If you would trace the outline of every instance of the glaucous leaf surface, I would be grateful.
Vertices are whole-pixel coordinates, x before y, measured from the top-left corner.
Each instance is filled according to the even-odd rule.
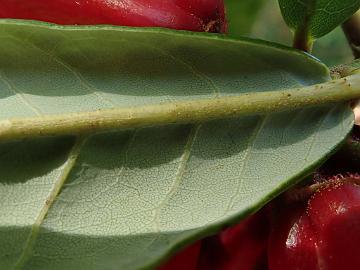
[[[297,0],[279,0],[279,4],[284,18],[289,27],[295,31],[305,31],[311,38],[318,38],[325,35],[334,29],[357,11],[360,7],[360,0],[305,0],[301,1]]]
[[[34,270],[124,270],[153,268],[178,248],[198,238],[214,233],[226,225],[234,223],[260,207],[273,197],[317,166],[347,135],[353,123],[353,115],[347,105],[334,105],[267,115],[257,115],[193,125],[177,125],[129,130],[78,138],[61,137],[0,143],[0,270]],[[231,40],[220,36],[163,30],[114,27],[66,27],[19,21],[0,21],[0,125],[10,118],[54,114],[200,98],[279,89],[312,84],[329,80],[329,73],[325,66],[306,54],[265,43],[247,40]]]

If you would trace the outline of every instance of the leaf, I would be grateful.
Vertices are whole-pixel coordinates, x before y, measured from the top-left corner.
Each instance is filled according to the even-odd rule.
[[[179,248],[194,240],[213,233],[255,211],[276,195],[309,173],[341,143],[352,127],[353,116],[348,106],[340,104],[267,115],[257,115],[193,125],[176,125],[126,130],[87,137],[57,137],[0,143],[0,269],[72,270],[145,269],[154,267]],[[155,29],[143,29],[103,26],[81,27],[66,27],[22,21],[0,21],[0,68],[1,72],[0,93],[0,120],[3,124],[10,118],[92,110],[133,105],[153,104],[241,93],[267,91],[317,83],[329,80],[329,72],[321,63],[306,54],[265,43],[247,40],[231,40],[219,36]]]
[[[284,18],[289,27],[296,32],[305,32],[307,36],[313,39],[319,38],[325,35],[334,29],[357,11],[360,7],[360,0],[302,0],[304,1],[296,0],[279,0],[279,4]]]
[[[347,41],[343,31],[340,26],[333,31],[324,37],[320,39],[315,43],[313,48],[312,55],[313,55],[322,61],[328,66],[333,66],[338,65],[342,63],[348,63],[352,61],[354,57],[353,56],[350,46],[347,46]]]
[[[292,39],[291,33],[283,19],[277,1],[267,1],[259,13],[257,22],[254,24],[251,37],[257,38],[282,44],[291,45]],[[315,42],[311,54],[319,59],[328,66],[332,66],[350,62],[354,58],[350,47],[345,45],[347,40],[340,26],[336,29],[324,37]]]
[[[226,10],[226,15],[228,22],[228,35],[235,37],[239,37],[251,34],[251,32],[253,25],[256,21],[258,13],[263,6],[265,0],[241,0],[243,1],[235,0],[225,0]]]

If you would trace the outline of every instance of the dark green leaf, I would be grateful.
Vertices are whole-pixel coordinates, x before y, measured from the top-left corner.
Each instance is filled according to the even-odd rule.
[[[279,0],[280,7],[284,18],[290,28],[297,32],[304,32],[311,38],[315,39],[325,35],[334,29],[357,11],[360,7],[360,0],[301,0],[303,1],[295,0]]]

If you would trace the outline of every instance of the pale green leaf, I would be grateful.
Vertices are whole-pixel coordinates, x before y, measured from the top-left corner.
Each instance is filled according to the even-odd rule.
[[[123,270],[152,268],[180,247],[198,238],[211,234],[256,210],[287,187],[309,173],[341,143],[352,127],[353,115],[346,105],[320,107],[267,115],[257,115],[193,125],[177,125],[137,129],[77,138],[67,137],[5,142],[0,145],[0,270]],[[293,50],[248,40],[231,40],[214,35],[194,34],[166,30],[111,27],[63,27],[44,24],[9,21],[1,21],[0,26],[0,123],[5,123],[10,118],[54,114],[209,97],[274,90],[323,82],[329,79],[329,72],[321,63],[309,56]]]

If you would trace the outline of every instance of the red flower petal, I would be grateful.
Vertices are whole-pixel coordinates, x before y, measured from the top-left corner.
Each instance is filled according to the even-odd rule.
[[[223,0],[211,1],[211,5],[206,5],[204,1],[195,0],[193,1],[133,0],[31,0],[1,0],[0,18],[10,18],[39,20],[61,24],[108,24],[128,26],[151,27],[155,26],[195,31],[210,31],[215,32],[224,30],[226,27]],[[210,22],[215,25],[209,25]],[[207,7],[202,11],[203,7]]]

